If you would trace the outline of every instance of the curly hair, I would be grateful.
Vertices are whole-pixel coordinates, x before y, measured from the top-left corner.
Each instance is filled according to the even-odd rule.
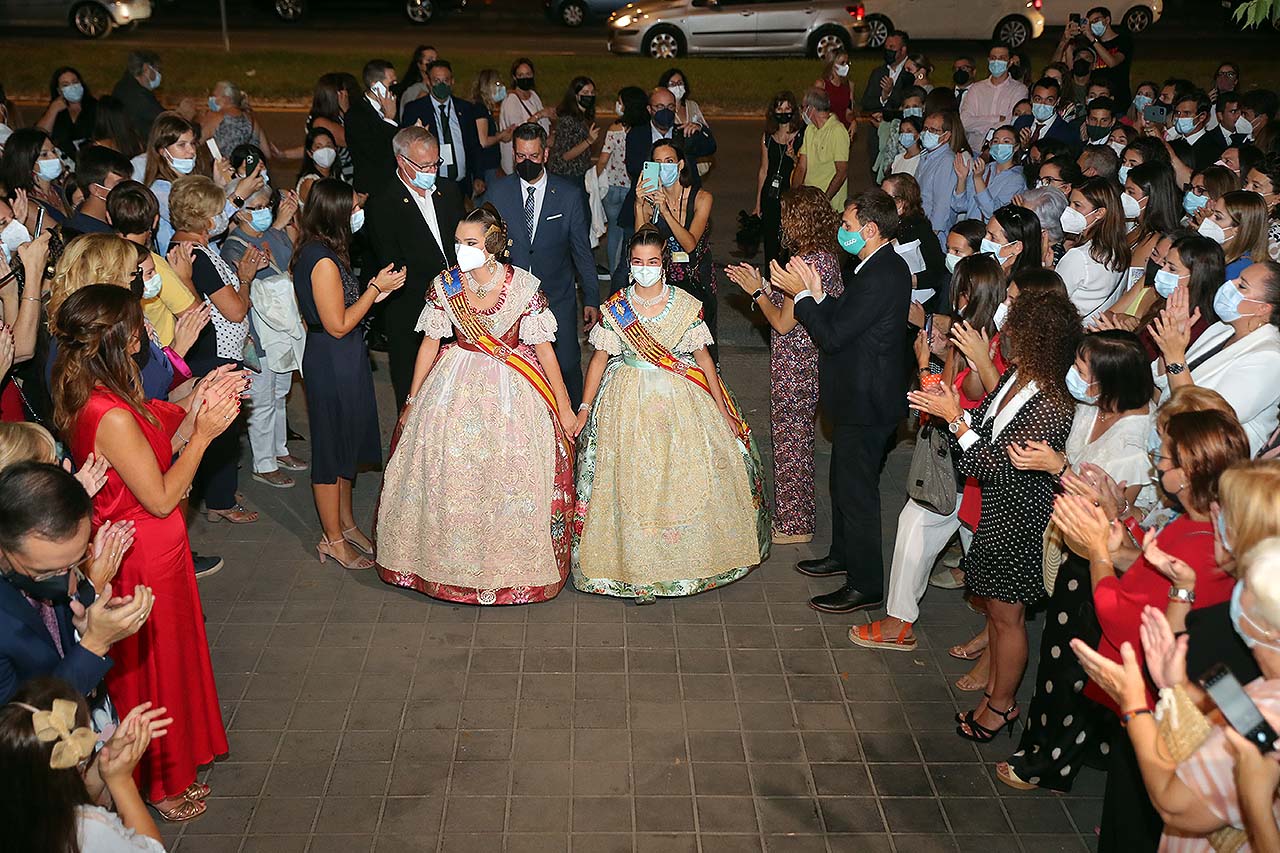
[[[835,237],[840,224],[840,216],[831,206],[824,193],[819,188],[806,186],[785,193],[782,197],[780,223],[783,243],[792,254],[801,255],[819,251],[835,253],[837,246]]]
[[[1065,376],[1074,362],[1076,351],[1083,333],[1079,314],[1065,294],[1048,288],[1022,292],[1012,305],[1003,331],[1003,338],[1009,342],[1009,355],[1021,378],[1035,381],[1046,396],[1066,407],[1075,405],[1065,385]]]
[[[129,288],[139,264],[139,254],[137,245],[115,234],[94,233],[81,235],[68,242],[62,256],[56,264],[51,286],[49,315],[55,318],[61,305],[71,293],[93,284],[108,284]]]

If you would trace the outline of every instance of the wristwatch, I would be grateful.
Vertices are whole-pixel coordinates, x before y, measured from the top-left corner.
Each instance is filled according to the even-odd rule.
[[[1183,363],[1175,362],[1166,364],[1166,373],[1170,375],[1177,375],[1182,373],[1186,369],[1186,365]]]
[[[237,194],[231,196],[231,200],[234,205],[238,208],[243,207],[246,200],[242,198]]]
[[[757,288],[751,295],[751,309],[754,311],[757,307],[757,301],[765,294],[765,290],[762,288]]]
[[[962,412],[956,419],[948,423],[948,429],[950,433],[954,435],[958,433],[960,425],[964,422],[964,417]]]
[[[1185,603],[1189,605],[1194,605],[1196,598],[1194,589],[1188,589],[1175,586],[1171,586],[1169,590],[1168,597],[1169,601],[1176,601]]]

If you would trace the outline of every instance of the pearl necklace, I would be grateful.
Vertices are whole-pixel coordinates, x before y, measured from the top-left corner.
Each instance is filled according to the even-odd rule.
[[[654,307],[661,304],[666,301],[668,286],[664,283],[657,296],[651,298],[647,298],[640,295],[633,284],[632,288],[632,301],[638,305],[644,307]]]
[[[497,281],[497,262],[491,259],[486,266],[490,273],[490,280],[486,285],[482,285],[475,280],[469,271],[463,273],[464,281],[475,296],[480,299],[484,298],[495,288]]]

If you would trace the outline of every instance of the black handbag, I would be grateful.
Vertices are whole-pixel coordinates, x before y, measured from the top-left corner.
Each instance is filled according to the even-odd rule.
[[[951,458],[949,441],[941,428],[930,423],[920,427],[909,471],[906,491],[909,497],[926,508],[940,515],[949,515],[955,511],[957,494],[955,473]]]

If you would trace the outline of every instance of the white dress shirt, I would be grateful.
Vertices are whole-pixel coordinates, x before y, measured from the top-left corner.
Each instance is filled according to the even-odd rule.
[[[815,298],[807,288],[793,297],[794,302],[798,302],[805,298],[814,298],[816,304],[821,304],[827,296],[825,291]],[[860,258],[858,262],[857,269],[859,269],[872,257],[887,247],[892,247],[892,240],[883,244],[865,258]]]
[[[423,219],[426,223],[430,232],[443,253],[444,246],[433,201],[433,193],[421,190],[405,182],[397,172],[397,177],[406,188],[410,197],[417,206]]]
[[[548,183],[545,167],[535,183],[528,183],[521,177],[520,182],[521,193],[519,201],[522,214],[528,197],[529,188],[534,188],[534,218],[533,233],[529,234],[531,245],[536,235]]]
[[[388,118],[383,113],[381,103],[375,97],[366,92],[365,98],[370,103],[373,108],[375,113],[385,122],[393,126],[397,126],[397,122],[392,118]]]
[[[651,142],[656,142],[661,139],[671,139],[673,134],[674,126],[665,131],[661,131],[651,121]]]
[[[454,180],[461,180],[466,174],[466,155],[461,124],[457,111],[454,107],[452,96],[443,103],[431,95],[431,101],[437,122],[437,139],[441,148],[441,156],[446,165],[450,163],[454,166]],[[443,130],[440,126],[442,113],[447,117],[451,142],[450,149],[447,153],[451,156],[446,156]]]

